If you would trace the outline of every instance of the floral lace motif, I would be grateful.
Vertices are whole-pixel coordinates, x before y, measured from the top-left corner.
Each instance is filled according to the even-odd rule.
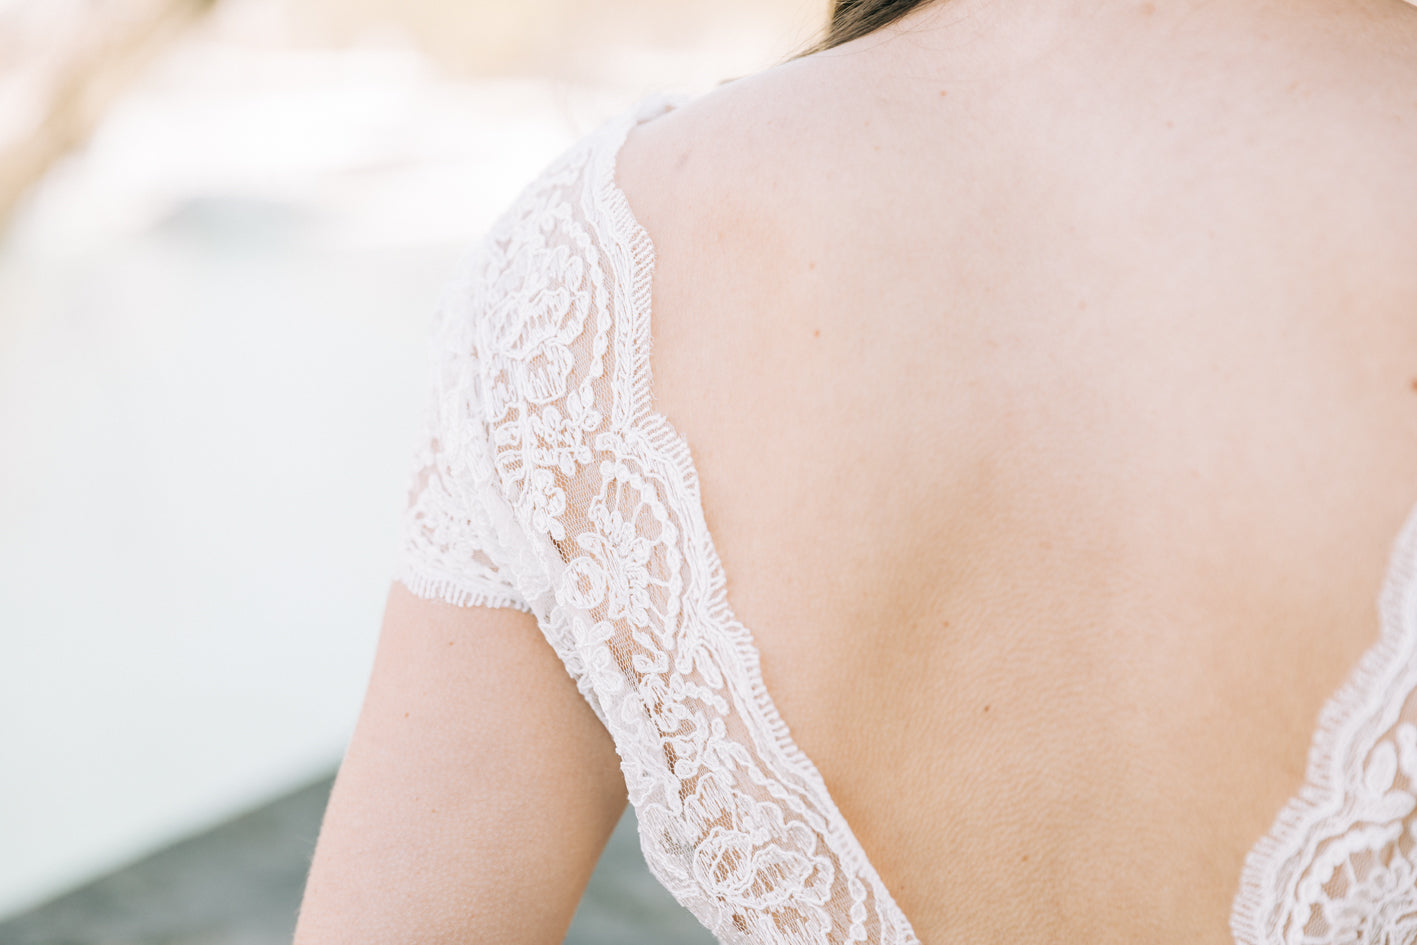
[[[723,943],[905,945],[919,942],[831,800],[818,771],[794,744],[763,686],[752,637],[730,612],[722,569],[705,524],[697,478],[686,444],[650,406],[650,300],[653,248],[614,182],[614,160],[630,127],[670,107],[661,100],[644,104],[575,144],[536,179],[493,227],[439,308],[433,335],[435,371],[429,444],[420,454],[401,575],[414,591],[462,603],[495,603],[529,609],[615,741],[649,869]]]
[[[529,610],[615,741],[649,869],[721,942],[760,945],[919,942],[830,798],[816,767],[797,749],[764,688],[752,639],[728,607],[723,572],[704,520],[695,470],[687,446],[651,405],[649,354],[653,247],[614,182],[615,157],[630,128],[670,107],[662,98],[647,101],[578,142],[532,182],[491,230],[440,304],[431,341],[434,376],[428,414],[430,437],[419,453],[399,578],[420,596]],[[1382,635],[1323,713],[1304,789],[1250,853],[1230,921],[1239,945],[1417,945],[1417,513],[1414,508],[1396,544],[1381,598]]]
[[[1412,945],[1417,942],[1417,771],[1417,509],[1412,510],[1395,544],[1379,602],[1382,632],[1343,687],[1325,707],[1310,754],[1306,784],[1247,858],[1230,925],[1239,945]]]

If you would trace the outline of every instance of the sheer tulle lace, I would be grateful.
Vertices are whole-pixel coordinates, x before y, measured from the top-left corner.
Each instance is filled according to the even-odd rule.
[[[762,683],[754,644],[727,604],[722,568],[704,522],[696,474],[686,444],[651,406],[649,359],[653,248],[614,181],[615,157],[630,128],[672,106],[663,98],[649,100],[580,141],[535,179],[486,236],[439,306],[432,341],[434,376],[428,410],[429,437],[419,455],[398,577],[416,594],[455,602],[529,610],[615,741],[650,871],[721,941],[739,943],[910,943],[917,939],[833,803],[815,767],[795,746]],[[1417,511],[1399,541],[1382,598],[1383,636],[1324,714],[1312,755],[1309,784],[1250,855],[1231,918],[1240,943],[1416,943],[1417,927],[1413,818],[1417,780],[1417,591]]]
[[[917,941],[831,800],[816,769],[794,745],[763,686],[751,637],[727,607],[723,574],[704,522],[695,472],[683,440],[650,408],[649,315],[652,246],[614,183],[614,158],[631,125],[668,105],[650,103],[582,140],[537,178],[488,234],[461,280],[443,300],[434,329],[435,373],[430,442],[420,458],[401,575],[414,591],[463,603],[501,601],[529,608],[617,745],[647,864],[664,886],[724,943],[904,943]]]
[[[1306,784],[1248,856],[1230,924],[1240,945],[1340,945],[1410,945],[1417,942],[1417,720],[1417,512],[1411,512],[1395,544],[1379,602],[1381,635],[1339,692],[1325,707],[1311,751]]]

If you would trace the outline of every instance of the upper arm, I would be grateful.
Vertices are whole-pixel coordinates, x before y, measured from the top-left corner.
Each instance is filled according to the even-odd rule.
[[[596,501],[596,493],[571,483],[594,473],[588,439],[606,418],[590,393],[603,350],[575,344],[577,317],[606,302],[613,286],[599,275],[599,250],[586,227],[566,215],[580,199],[589,151],[569,150],[514,202],[443,292],[432,326],[424,434],[418,441],[399,557],[364,705],[333,790],[315,853],[296,933],[296,945],[494,942],[527,944],[561,942],[600,852],[628,802],[625,778],[595,690],[573,645],[559,653],[574,604],[560,580],[563,529],[554,517]]]
[[[301,910],[295,945],[471,942],[560,943],[595,864],[626,803],[625,787],[612,741],[529,614],[510,608],[465,607],[418,598],[397,582],[391,589],[367,695],[324,819]]]

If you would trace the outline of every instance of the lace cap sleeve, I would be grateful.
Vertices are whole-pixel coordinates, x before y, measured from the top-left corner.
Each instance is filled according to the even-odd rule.
[[[731,614],[723,571],[710,537],[688,444],[653,407],[650,356],[654,247],[614,180],[617,154],[632,127],[668,111],[674,99],[655,95],[586,136],[539,175],[492,228],[472,291],[479,299],[467,324],[477,354],[471,389],[486,422],[475,460],[494,480],[491,529],[508,510],[518,527],[494,547],[494,563],[515,562],[510,569],[543,634],[614,741],[648,868],[661,884],[725,945],[918,945],[918,940],[833,802],[815,765],[796,747],[764,686],[751,633]]]
[[[478,284],[479,261],[485,253],[480,247],[463,271],[445,287],[436,310],[428,342],[428,374],[422,433],[413,454],[395,578],[417,596],[464,606],[507,607],[532,612],[514,580],[513,549],[516,543],[510,511],[497,487],[474,336],[476,321],[485,316],[489,300],[486,287]]]

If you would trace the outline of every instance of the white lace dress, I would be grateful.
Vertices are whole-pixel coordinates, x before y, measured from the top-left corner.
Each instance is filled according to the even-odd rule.
[[[616,745],[648,867],[670,892],[724,943],[905,943],[919,941],[829,795],[816,768],[794,743],[763,684],[752,637],[729,608],[721,565],[705,523],[695,469],[684,441],[652,407],[649,359],[653,247],[614,182],[615,157],[630,128],[676,105],[672,98],[654,96],[580,140],[538,176],[494,225],[441,298],[431,342],[432,389],[397,576],[413,593],[462,605],[512,607],[531,613]],[[1312,750],[1307,785],[1250,853],[1230,923],[1238,943],[1417,943],[1414,811],[1417,786],[1417,518],[1414,512],[1397,540],[1381,598],[1382,636],[1324,711]]]

